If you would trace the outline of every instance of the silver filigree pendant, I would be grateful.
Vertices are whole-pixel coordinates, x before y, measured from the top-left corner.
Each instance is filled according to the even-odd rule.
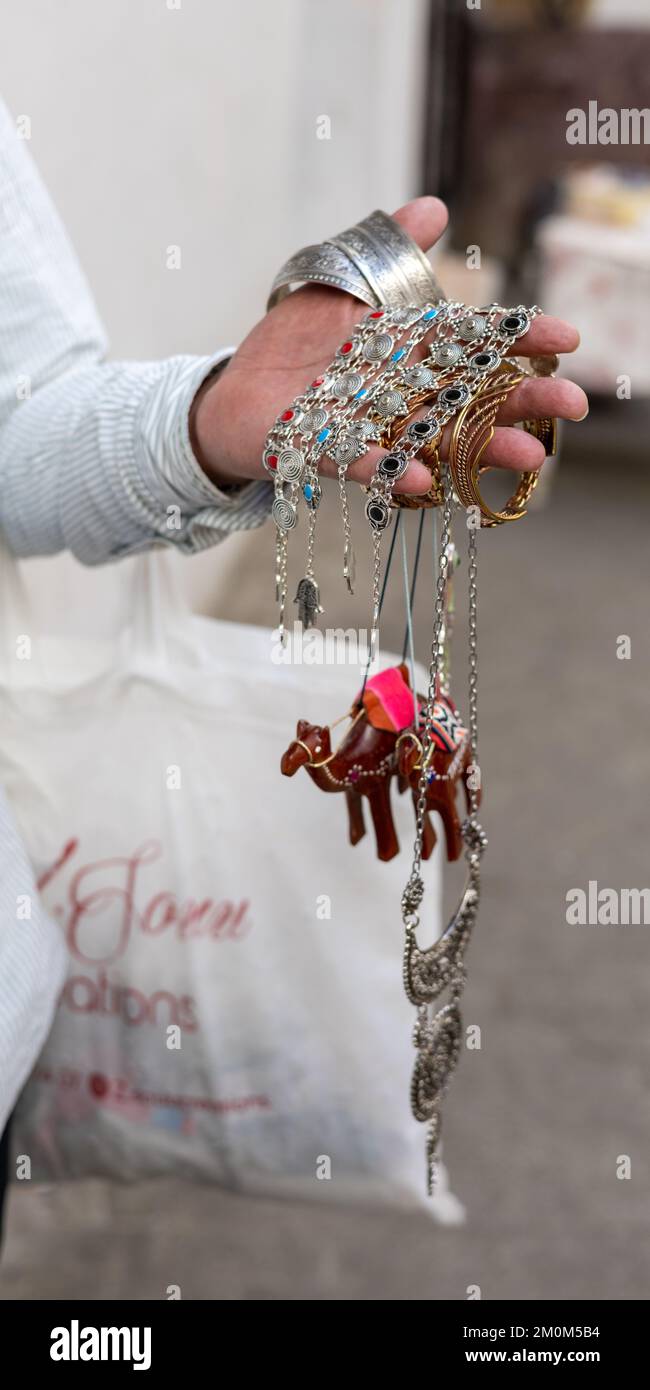
[[[345,400],[357,394],[363,386],[363,378],[362,374],[356,371],[351,371],[346,373],[339,378],[332,388],[331,394],[338,399]]]
[[[449,341],[441,344],[432,344],[429,348],[429,353],[434,362],[441,367],[448,368],[457,364],[463,355],[463,349],[460,343]]]
[[[426,306],[421,307],[417,306],[406,306],[391,309],[390,314],[393,323],[399,326],[409,327],[422,318]]]
[[[366,362],[372,364],[379,363],[389,356],[394,346],[394,340],[391,334],[385,331],[379,330],[369,338],[363,349],[363,356]]]
[[[458,335],[463,340],[470,341],[479,338],[486,332],[487,326],[487,320],[483,315],[476,313],[471,313],[466,315],[460,322],[457,329]],[[504,330],[505,332],[514,332],[513,328]]]
[[[314,434],[327,424],[327,412],[324,408],[316,406],[307,411],[302,418],[300,428],[302,434]]]
[[[338,467],[346,469],[353,463],[363,456],[366,451],[366,445],[349,433],[340,439],[332,451],[332,456]]]
[[[284,481],[289,482],[299,481],[302,476],[304,470],[305,460],[304,455],[298,450],[292,447],[289,447],[282,450],[278,456],[277,469],[278,474]]]
[[[414,1032],[414,1040],[417,1051],[411,1086],[411,1106],[415,1118],[422,1122],[429,1121],[436,1116],[447,1085],[460,1056],[462,1022],[459,1007],[455,1002],[451,1002],[438,1011],[430,1021],[423,1010],[423,1016],[418,1018]]]
[[[403,416],[407,414],[408,408],[404,395],[399,391],[394,389],[385,392],[378,396],[374,404],[377,413],[384,419],[391,419],[397,416]]]
[[[464,955],[477,917],[479,901],[478,886],[470,879],[460,903],[439,940],[425,949],[418,947],[414,930],[407,931],[404,955],[404,983],[405,991],[411,1003],[417,1006],[434,1001],[445,988],[462,983]]]
[[[287,532],[295,527],[298,519],[296,506],[282,495],[277,495],[272,505],[272,517],[279,531],[283,532]]]
[[[379,431],[377,425],[366,417],[359,420],[348,423],[348,434],[362,442],[378,439]]]
[[[433,371],[429,368],[420,364],[417,364],[404,370],[403,375],[403,380],[411,387],[418,389],[428,388],[434,384],[436,377]]]

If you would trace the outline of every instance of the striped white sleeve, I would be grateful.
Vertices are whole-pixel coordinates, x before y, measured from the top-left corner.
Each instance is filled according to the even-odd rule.
[[[67,547],[86,564],[96,564],[163,541],[190,553],[218,542],[233,531],[260,525],[269,514],[273,489],[267,482],[252,483],[232,492],[221,491],[205,476],[193,454],[188,433],[189,410],[195,393],[211,369],[229,353],[207,358],[182,356],[159,362],[107,363],[105,335],[88,288],[62,224],[23,141],[19,139],[10,115],[0,102],[0,526],[7,544],[17,555],[48,554]]]
[[[218,359],[179,357],[158,363],[88,364],[53,381],[14,409],[0,434],[0,518],[7,545],[17,555],[48,554],[67,548],[89,566],[161,543],[171,544],[190,554],[214,544],[233,531],[260,525],[269,515],[272,487],[266,482],[252,483],[232,493],[221,492],[204,474],[193,454],[189,438],[189,410],[196,391]]]

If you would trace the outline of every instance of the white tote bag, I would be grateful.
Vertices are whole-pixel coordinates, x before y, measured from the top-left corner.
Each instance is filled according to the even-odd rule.
[[[52,1032],[18,1106],[15,1137],[37,1180],[97,1175],[124,1180],[172,1173],[270,1195],[425,1206],[443,1222],[459,1221],[463,1211],[443,1178],[433,1203],[425,1198],[424,1132],[409,1114],[412,1011],[402,993],[400,902],[413,835],[411,797],[392,798],[403,853],[389,864],[376,861],[372,828],[357,848],[348,846],[345,797],[320,793],[303,770],[289,781],[278,767],[300,717],[327,724],[347,709],[361,681],[358,666],[274,665],[269,632],[192,616],[170,589],[166,555],[139,557],[133,572],[132,621],[119,646],[36,635],[21,600],[17,567],[5,552],[2,557],[4,640],[0,673],[0,775],[34,866],[45,907],[65,935],[70,964]],[[437,902],[437,861],[427,867],[431,902]],[[30,637],[31,658],[19,660],[21,634]]]

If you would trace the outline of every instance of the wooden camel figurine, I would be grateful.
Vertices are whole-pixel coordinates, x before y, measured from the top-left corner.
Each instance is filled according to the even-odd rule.
[[[459,780],[463,783],[467,812],[470,812],[470,791],[467,778],[473,761],[469,741],[465,735],[465,741],[454,751],[433,745],[427,761],[427,789],[426,806],[427,812],[435,811],[440,815],[443,825],[447,855],[449,862],[455,861],[461,856],[464,847],[461,832],[461,823],[456,804]],[[422,752],[421,742],[410,732],[402,736],[397,753],[398,775],[409,782],[416,800],[419,786]]]
[[[396,745],[401,729],[377,726],[389,722],[379,709],[376,692],[379,682],[375,677],[375,685],[371,680],[351,712],[351,722],[338,747],[333,752],[329,727],[312,724],[304,720],[298,721],[296,739],[291,743],[281,759],[281,771],[286,776],[293,776],[300,767],[305,766],[313,782],[325,792],[344,792],[348,811],[350,844],[356,845],[366,833],[362,797],[368,800],[375,833],[378,859],[389,862],[400,850],[392,814],[390,798],[390,780],[397,774]],[[423,858],[429,858],[435,844],[435,832],[427,814],[425,818],[423,841]],[[402,679],[409,683],[406,666],[390,670],[399,671]]]

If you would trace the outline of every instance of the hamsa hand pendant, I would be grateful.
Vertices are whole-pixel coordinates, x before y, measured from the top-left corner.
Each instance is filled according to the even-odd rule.
[[[298,604],[299,619],[305,629],[313,627],[319,614],[323,612],[320,600],[319,587],[315,580],[309,576],[305,576],[299,582],[294,602]]]

